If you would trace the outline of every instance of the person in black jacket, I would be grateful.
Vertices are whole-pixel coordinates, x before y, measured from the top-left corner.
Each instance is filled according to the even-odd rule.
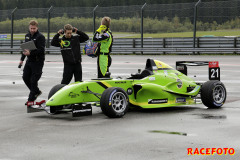
[[[88,35],[69,24],[64,25],[64,30],[59,30],[57,34],[52,38],[51,45],[53,46],[60,47],[63,60],[64,63],[63,76],[61,83],[62,84],[69,84],[71,81],[74,74],[75,81],[82,81],[82,68],[81,63],[82,59],[81,58],[80,43],[87,41],[89,39]],[[76,33],[77,35],[72,36],[72,33]],[[58,38],[63,34],[64,34],[62,38]]]
[[[19,63],[20,67],[22,65],[25,58],[27,55],[27,60],[23,70],[23,77],[22,77],[27,87],[29,88],[30,92],[26,105],[32,105],[33,103],[42,92],[39,90],[38,86],[38,82],[41,77],[44,64],[45,56],[45,37],[38,30],[38,22],[34,20],[31,20],[29,24],[29,31],[25,36],[25,42],[32,41],[34,41],[35,45],[37,49],[31,51],[26,49],[23,52]]]

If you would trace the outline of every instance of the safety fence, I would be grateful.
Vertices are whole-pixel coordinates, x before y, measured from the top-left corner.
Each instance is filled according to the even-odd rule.
[[[54,32],[65,24],[69,23],[82,28],[85,31],[94,31],[93,29],[99,26],[100,21],[94,21],[95,17],[109,16],[114,20],[112,24],[112,30],[120,32],[140,32],[140,28],[141,18],[143,18],[145,23],[143,32],[148,33],[153,33],[160,32],[164,33],[169,32],[183,32],[188,31],[193,29],[194,15],[194,10],[197,0],[192,3],[160,4],[152,4],[148,3],[145,5],[115,6],[104,7],[100,4],[95,7],[61,7],[49,6],[49,8],[30,8],[26,9],[14,8],[7,10],[0,10],[0,22],[4,22],[0,27],[0,33],[11,33],[11,20],[15,21],[14,26],[14,33],[22,33],[28,25],[28,21],[21,23],[21,20],[28,18],[35,18],[39,19],[42,33],[47,31]],[[230,1],[216,1],[208,2],[200,1],[198,8],[198,16],[197,20],[199,21],[198,30],[214,30],[220,27],[222,23],[230,22],[225,25],[226,29],[230,29],[235,26],[230,21],[240,17],[240,0],[232,0]],[[48,19],[50,19],[49,24],[50,28],[48,30]],[[66,18],[62,22],[60,18]],[[119,21],[122,25],[117,24]],[[127,20],[127,24],[123,22]]]
[[[143,35],[147,33],[163,33],[186,32],[193,32],[193,45],[196,45],[196,32],[199,31],[234,30],[239,29],[240,21],[240,0],[203,2],[199,0],[193,3],[160,4],[149,4],[125,6],[116,6],[102,7],[100,4],[94,7],[59,7],[49,6],[49,8],[35,8],[19,9],[17,8],[9,10],[0,10],[0,34],[6,34],[11,33],[11,48],[13,48],[13,34],[20,33],[25,33],[28,27],[28,23],[30,19],[37,19],[39,22],[40,32],[46,32],[48,41],[50,40],[50,33],[54,33],[68,23],[76,27],[85,32],[94,32],[99,25],[102,17],[104,16],[108,16],[112,18],[111,29],[114,33],[118,32],[135,33],[141,34],[141,48],[143,48]],[[238,36],[238,33],[237,33],[233,35]],[[48,42],[46,46],[50,46]]]
[[[240,54],[240,37],[197,37],[196,40],[195,47],[193,47],[193,38],[143,38],[143,47],[141,47],[141,38],[135,38],[133,39],[129,38],[124,38],[114,39],[112,50],[112,54],[210,54],[208,53],[215,54]],[[11,49],[11,40],[0,40],[0,53],[17,53],[21,52],[20,45],[23,41],[18,40],[14,40],[14,45]],[[51,46],[48,48],[46,48],[46,53],[53,54],[60,54],[60,48]],[[82,50],[86,43],[81,43],[81,49]]]

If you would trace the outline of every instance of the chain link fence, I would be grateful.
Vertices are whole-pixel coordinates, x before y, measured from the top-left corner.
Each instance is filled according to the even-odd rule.
[[[238,0],[231,0],[227,1],[215,2],[210,2],[200,3],[198,11],[198,20],[202,22],[206,22],[211,23],[215,21],[216,23],[221,24],[222,24],[228,21],[233,20],[236,18],[239,18],[240,14],[240,1]]]
[[[148,33],[166,33],[177,32],[192,31],[193,29],[194,8],[195,3],[179,3],[177,4],[163,4],[147,5],[144,9],[144,21],[150,23],[144,23],[144,31]]]
[[[0,22],[3,21],[8,20],[6,19],[11,19],[11,14],[12,10],[0,10]]]
[[[42,32],[56,32],[68,23],[86,32],[93,32],[100,24],[101,18],[104,16],[109,16],[112,20],[111,28],[112,32],[141,33],[141,18],[143,19],[143,33],[162,33],[185,32],[193,31],[194,11],[195,3],[179,3],[175,4],[147,4],[143,10],[141,5],[123,6],[101,7],[102,6],[92,7],[53,7],[50,11],[50,8],[40,8],[18,9],[14,12],[14,28],[13,26],[14,33],[27,33],[29,19],[37,19],[39,22],[39,27]],[[198,8],[197,30],[209,30],[234,29],[239,29],[240,21],[240,1],[236,0],[232,0],[228,1],[201,2]],[[11,33],[11,16],[13,10],[0,10],[0,34],[7,34]],[[50,19],[50,31],[48,28],[48,16]],[[143,16],[142,18],[141,15],[142,10]]]

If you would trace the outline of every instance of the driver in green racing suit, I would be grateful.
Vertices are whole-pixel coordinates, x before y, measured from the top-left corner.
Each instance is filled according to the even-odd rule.
[[[93,40],[94,42],[98,42],[100,45],[100,50],[98,56],[97,62],[98,74],[98,78],[110,78],[109,68],[111,65],[112,60],[110,54],[112,48],[113,38],[112,34],[109,28],[110,26],[111,19],[108,17],[103,17],[101,22],[101,26],[97,29],[94,35]]]

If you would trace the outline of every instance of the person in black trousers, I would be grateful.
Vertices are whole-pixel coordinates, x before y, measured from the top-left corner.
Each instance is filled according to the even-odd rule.
[[[29,88],[30,92],[28,99],[28,100],[25,104],[29,106],[33,104],[37,97],[42,94],[38,87],[38,82],[41,77],[44,64],[45,56],[45,37],[38,30],[38,22],[34,20],[31,20],[29,24],[29,31],[25,36],[25,42],[32,41],[33,41],[37,49],[31,51],[26,49],[23,52],[19,63],[20,67],[22,65],[25,58],[27,55],[27,60],[23,70],[23,80],[28,88]]]
[[[89,39],[88,35],[69,24],[64,25],[64,31],[63,29],[59,30],[57,34],[52,38],[51,45],[53,46],[60,47],[63,60],[64,63],[63,76],[61,83],[62,84],[69,84],[71,81],[74,74],[75,82],[80,81],[82,81],[82,71],[81,60],[82,62],[80,47],[80,43],[87,41]],[[76,33],[77,35],[72,36],[72,33]],[[63,35],[63,37],[59,39],[60,35]]]

